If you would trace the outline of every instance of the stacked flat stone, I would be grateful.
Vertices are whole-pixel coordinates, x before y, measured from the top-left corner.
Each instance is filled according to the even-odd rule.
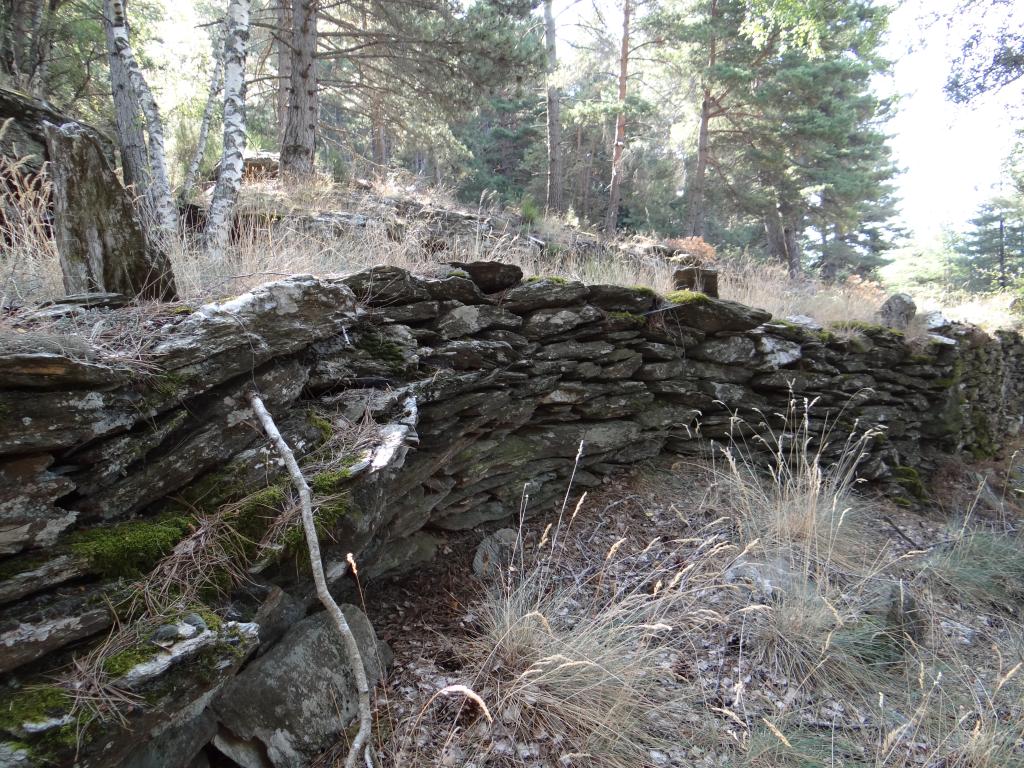
[[[849,434],[879,427],[858,472],[865,478],[917,493],[916,469],[927,470],[942,450],[990,454],[1019,426],[1024,394],[1024,344],[1015,332],[989,336],[970,326],[945,325],[915,343],[882,326],[850,326],[834,334],[803,318],[775,321],[764,311],[686,291],[662,299],[649,290],[545,278],[527,280],[511,265],[478,262],[452,265],[438,275],[424,278],[394,267],[377,267],[342,279],[288,278],[228,301],[174,315],[155,325],[143,375],[96,350],[21,346],[0,354],[0,669],[12,689],[37,682],[105,636],[114,619],[107,601],[121,586],[110,568],[92,558],[81,537],[104,531],[130,542],[122,527],[177,519],[212,494],[219,501],[278,482],[281,468],[252,420],[245,394],[255,386],[300,456],[315,448],[324,428],[309,413],[331,414],[327,428],[373,416],[379,440],[343,479],[352,506],[325,537],[327,570],[343,594],[345,555],[351,551],[371,579],[432,556],[437,532],[473,528],[517,515],[525,496],[528,515],[547,513],[563,498],[574,472],[574,492],[599,484],[606,474],[667,452],[701,456],[736,435],[780,433],[792,402],[814,401],[808,424],[826,458],[839,455]],[[272,765],[299,765],[346,726],[342,718],[324,729],[290,717],[285,736],[275,733],[257,708],[237,705],[254,691],[274,690],[274,676],[344,698],[331,681],[305,680],[287,649],[306,656],[322,631],[297,621],[315,605],[304,570],[271,564],[253,575],[253,585],[233,603],[237,616],[220,661],[209,662],[224,629],[171,640],[180,653],[129,678],[146,699],[123,729],[113,721],[81,748],[78,765],[184,766],[219,732],[223,749],[271,756]],[[0,718],[8,753],[60,724],[14,723]],[[241,661],[257,649],[273,657],[257,678]],[[184,537],[188,523],[167,535]],[[770,449],[747,438],[750,450]]]

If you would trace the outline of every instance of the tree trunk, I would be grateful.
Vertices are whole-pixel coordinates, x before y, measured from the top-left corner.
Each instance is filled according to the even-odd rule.
[[[999,283],[1001,288],[1004,289],[1008,287],[1008,278],[1006,268],[1005,229],[1005,217],[1000,214],[999,223]]]
[[[148,136],[147,152],[148,158],[149,186],[145,191],[150,204],[149,215],[156,230],[156,236],[162,240],[164,250],[177,238],[177,213],[172,198],[167,170],[163,126],[159,109],[133,53],[129,40],[129,30],[122,0],[104,0],[106,15],[111,28],[113,48],[124,67],[135,98],[145,119]]]
[[[619,61],[618,92],[619,110],[616,122],[615,135],[612,152],[612,164],[608,206],[606,214],[604,232],[607,237],[615,236],[621,192],[621,172],[622,156],[626,138],[626,118],[625,109],[627,90],[629,51],[631,4],[632,0],[623,0],[623,16],[621,48]]]
[[[106,161],[100,146],[89,134],[73,122],[59,127],[49,124],[44,126],[54,207],[54,234],[67,293],[113,292],[146,299],[171,300],[176,298],[174,276],[166,254],[148,243],[129,196]]]
[[[217,96],[221,88],[222,68],[220,56],[215,56],[214,69],[211,79],[208,97],[204,110],[197,139],[197,144],[179,195],[179,201],[183,203],[188,201],[197,180],[204,157],[214,110],[216,106]]]
[[[786,265],[791,278],[799,278],[802,274],[802,256],[798,238],[798,230],[795,220],[795,216],[790,215],[784,210],[780,209],[769,214],[765,219],[765,227],[770,255],[779,260]]]
[[[140,194],[147,195],[150,188],[149,179],[149,164],[141,116],[139,110],[139,101],[133,90],[127,70],[115,47],[113,27],[110,21],[111,17],[108,11],[104,16],[104,26],[106,35],[112,99],[114,106],[115,127],[120,150],[123,180],[126,186],[134,186]],[[152,205],[152,201],[148,201],[146,205]]]
[[[315,158],[318,121],[318,83],[315,58],[317,46],[317,0],[296,0],[293,7],[291,78],[288,96],[288,106],[280,157],[280,169],[283,176],[306,177],[312,176],[315,170]]]
[[[15,37],[14,28],[15,0],[0,0],[0,71],[3,75],[7,84],[14,84],[16,69],[14,42]]]
[[[45,97],[48,68],[53,42],[53,18],[66,0],[4,0],[0,6],[0,69],[13,86],[38,97]]]
[[[544,0],[545,40],[547,59],[547,168],[546,205],[548,209],[558,213],[563,212],[563,177],[561,143],[561,129],[560,108],[561,90],[553,84],[553,80],[557,72],[558,64],[556,46],[556,29],[552,6],[553,0]]]
[[[291,48],[293,19],[292,15],[291,0],[278,0],[276,40],[278,85],[277,94],[277,138],[279,147],[283,145],[285,128],[287,122],[289,94],[292,75],[292,52]]]
[[[387,141],[386,129],[383,109],[380,103],[380,96],[373,96],[370,119],[371,127],[371,158],[374,164],[380,167],[386,166],[388,162]]]
[[[205,234],[205,245],[210,255],[217,259],[223,258],[229,239],[232,220],[243,173],[243,155],[246,144],[245,121],[245,66],[249,27],[250,0],[230,0],[226,17],[223,59],[224,75],[224,127],[223,150],[216,184],[208,213]]]
[[[702,91],[702,99],[698,139],[696,165],[691,178],[688,200],[687,218],[685,230],[690,236],[703,236],[706,218],[706,179],[710,148],[709,133],[709,125],[712,118],[713,101],[711,87],[705,82]],[[717,60],[717,41],[712,31],[708,44],[708,69],[714,68]],[[718,0],[712,0],[710,8],[711,22],[713,26],[718,14]]]

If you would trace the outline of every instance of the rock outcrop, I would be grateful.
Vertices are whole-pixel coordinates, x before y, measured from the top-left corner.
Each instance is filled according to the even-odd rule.
[[[113,602],[200,526],[242,498],[277,511],[286,492],[278,463],[252,420],[245,394],[256,387],[299,456],[315,456],[318,447],[361,425],[373,424],[339,470],[310,477],[327,510],[321,519],[326,569],[339,598],[352,597],[345,556],[352,552],[364,575],[381,576],[431,556],[441,533],[510,518],[528,494],[527,514],[542,513],[563,497],[575,465],[574,491],[599,484],[603,475],[667,451],[695,456],[740,430],[747,435],[783,427],[791,401],[814,400],[808,421],[826,459],[838,455],[850,433],[877,428],[859,468],[861,476],[887,485],[909,501],[926,490],[918,477],[942,450],[992,454],[1004,436],[1018,428],[1024,400],[1024,343],[1016,333],[985,334],[968,326],[942,325],[913,345],[887,327],[854,324],[825,331],[805,319],[772,320],[766,312],[684,290],[661,298],[651,291],[546,278],[528,280],[507,264],[457,264],[430,278],[383,266],[341,279],[288,278],[222,303],[191,309],[172,308],[149,319],[141,366],[96,350],[55,343],[0,352],[0,664],[5,676],[0,709],[0,764],[71,764],[77,747],[77,765],[187,766],[201,749],[216,749],[243,765],[298,766],[344,731],[353,708],[341,657],[311,669],[301,654],[326,658],[322,625],[300,551],[287,549],[252,565],[246,584],[210,597],[203,630],[160,645],[151,635],[116,667],[120,681],[140,698],[123,727],[115,720],[93,722],[79,739],[67,691],[44,681],[104,638],[115,620]],[[308,730],[299,689],[337,699],[330,718]],[[387,661],[364,618],[355,615],[369,659]],[[117,310],[97,309],[105,324],[118,322]],[[42,337],[51,332],[28,321],[25,330]]]

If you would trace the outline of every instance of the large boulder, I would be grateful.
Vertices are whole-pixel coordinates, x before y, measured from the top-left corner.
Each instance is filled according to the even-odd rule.
[[[358,717],[358,702],[352,665],[345,652],[344,645],[327,613],[320,612],[299,622],[269,652],[253,661],[244,671],[228,683],[213,705],[221,725],[229,731],[232,743],[242,742],[265,754],[274,768],[305,768],[313,755],[342,738],[346,730]],[[391,662],[392,654],[388,646],[377,638],[366,616],[356,606],[344,605],[342,610],[357,639],[371,688],[380,678],[383,670]]]
[[[0,153],[23,163],[26,168],[33,171],[38,170],[49,157],[47,153],[45,132],[47,124],[56,125],[73,124],[97,142],[108,159],[112,160],[114,155],[113,145],[109,138],[94,127],[81,123],[58,111],[47,103],[16,91],[0,87],[0,124],[4,125],[4,129],[0,134]]]

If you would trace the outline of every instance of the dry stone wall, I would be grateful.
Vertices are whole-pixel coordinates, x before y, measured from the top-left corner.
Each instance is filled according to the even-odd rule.
[[[367,578],[393,573],[432,556],[440,531],[473,528],[517,514],[524,497],[528,515],[545,511],[564,496],[574,467],[574,491],[595,485],[608,473],[667,452],[696,456],[736,434],[784,433],[790,403],[808,401],[811,433],[828,435],[821,449],[826,457],[839,453],[849,434],[878,427],[860,465],[861,476],[884,484],[908,503],[924,490],[919,477],[943,451],[989,454],[1020,425],[1024,392],[1024,344],[1016,333],[988,334],[935,319],[931,334],[912,342],[881,326],[822,329],[806,318],[774,319],[761,310],[684,291],[661,298],[648,290],[541,278],[526,280],[515,266],[477,262],[451,265],[432,278],[382,266],[341,279],[288,278],[223,303],[153,314],[137,331],[148,337],[142,366],[28,328],[0,352],[0,572],[0,765],[66,764],[187,766],[208,742],[241,765],[299,766],[345,728],[345,718],[311,724],[295,702],[345,689],[347,676],[311,663],[327,632],[298,553],[259,560],[243,583],[189,607],[105,667],[110,683],[139,697],[123,725],[108,719],[81,731],[82,717],[53,677],[107,636],[127,590],[189,536],[240,498],[279,506],[284,490],[279,464],[254,422],[245,396],[256,388],[299,454],[307,457],[351,432],[364,438],[336,469],[310,478],[319,495],[328,573],[341,595],[348,591],[344,556],[352,551]],[[372,659],[388,655],[356,608],[348,608]],[[85,309],[56,306],[46,311],[50,319]],[[748,450],[769,450],[747,438]]]

